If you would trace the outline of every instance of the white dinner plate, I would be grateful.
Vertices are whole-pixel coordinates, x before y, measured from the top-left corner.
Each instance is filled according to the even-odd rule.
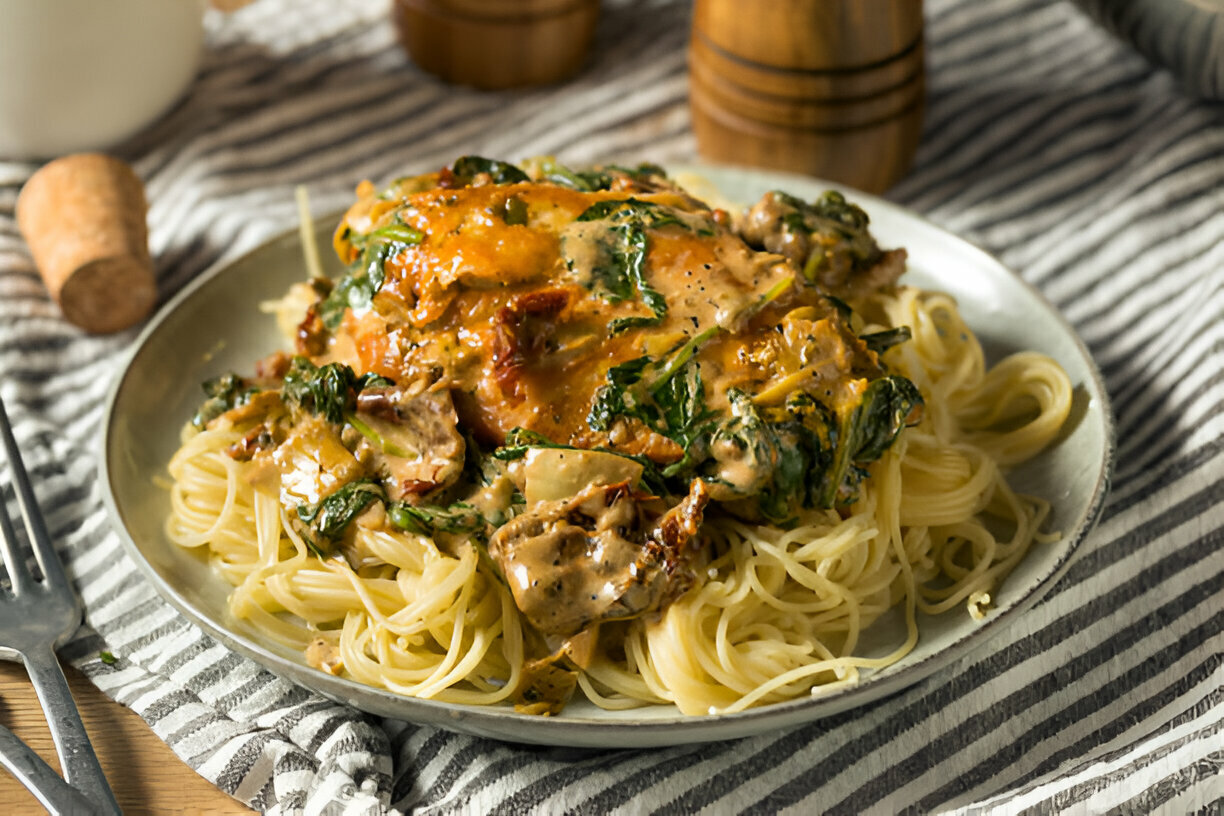
[[[974,622],[961,608],[920,620],[920,642],[904,660],[875,673],[865,672],[857,686],[728,715],[690,717],[667,705],[607,713],[578,698],[559,716],[547,718],[518,714],[509,707],[477,707],[410,698],[310,668],[299,653],[266,640],[253,627],[227,614],[226,599],[231,587],[207,565],[201,552],[172,545],[163,529],[169,509],[167,463],[179,443],[180,429],[201,401],[200,382],[227,371],[251,372],[255,360],[284,345],[272,317],[259,311],[258,303],[278,297],[306,275],[296,231],[272,240],[233,262],[212,268],[174,297],[144,330],[111,394],[104,425],[102,480],[108,510],[129,554],[165,599],[216,639],[270,669],[328,697],[371,713],[517,742],[594,747],[639,747],[721,740],[774,731],[868,704],[919,681],[981,646],[1002,629],[1026,627],[1026,611],[1056,581],[1099,516],[1112,472],[1113,421],[1098,371],[1071,327],[1036,291],[986,253],[893,204],[862,193],[847,193],[869,213],[880,246],[907,248],[910,268],[903,282],[952,294],[992,360],[1014,350],[1033,349],[1049,355],[1065,368],[1075,389],[1072,414],[1058,442],[1008,477],[1017,490],[1046,497],[1054,508],[1046,526],[1063,534],[1055,544],[1036,544],[994,596],[995,605],[983,622]],[[699,173],[731,200],[751,203],[768,190],[781,189],[810,200],[833,185],[804,177],[729,168],[676,168]],[[893,614],[870,628],[858,653],[874,656],[887,654],[902,638],[900,615]],[[335,220],[317,224],[322,246],[327,246]],[[341,271],[333,259],[329,272]]]

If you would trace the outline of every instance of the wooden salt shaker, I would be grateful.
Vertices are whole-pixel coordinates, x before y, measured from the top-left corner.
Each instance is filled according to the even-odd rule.
[[[875,193],[885,190],[907,172],[920,140],[925,90],[922,0],[696,0],[690,44],[690,110],[699,152],[706,159],[805,173]]]
[[[103,154],[73,154],[50,162],[34,174],[23,187],[16,205],[17,222],[47,287],[69,321],[91,333],[109,333],[128,328],[147,316],[156,302],[156,282],[147,243],[146,204],[142,182],[128,164]]]
[[[449,82],[485,89],[503,89],[559,82],[577,72],[589,51],[599,13],[600,0],[396,0],[392,12],[401,42],[417,66]]]

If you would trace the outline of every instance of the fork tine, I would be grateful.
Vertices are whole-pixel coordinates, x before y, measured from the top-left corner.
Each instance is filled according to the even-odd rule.
[[[33,551],[47,584],[64,587],[68,585],[36,500],[28,474],[23,464],[2,399],[0,399],[0,433],[9,463],[14,487]],[[30,588],[33,582],[18,549],[12,523],[5,508],[4,514],[3,537],[4,558],[8,567],[15,593]]]
[[[0,554],[7,569],[11,584],[12,592],[16,595],[30,590],[34,586],[33,577],[29,574],[24,556],[20,549],[16,533],[7,509],[7,503],[4,499],[2,490],[0,493]]]

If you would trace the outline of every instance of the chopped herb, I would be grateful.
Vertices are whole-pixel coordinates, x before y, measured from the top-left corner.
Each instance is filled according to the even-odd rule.
[[[869,349],[879,354],[894,346],[898,345],[911,339],[912,334],[909,326],[901,326],[893,329],[877,332],[870,334],[860,335],[860,338]]]
[[[529,162],[533,169],[533,174],[544,180],[560,186],[585,192],[610,190],[617,179],[621,177],[627,177],[640,182],[652,177],[666,178],[666,172],[657,165],[645,163],[634,167],[615,165],[585,170],[574,170],[549,157],[545,156]]]
[[[748,394],[738,389],[729,389],[728,395],[733,415],[722,422],[712,436],[711,449],[720,452],[718,458],[703,463],[703,474],[708,481],[721,483],[755,497],[759,513],[772,523],[785,527],[793,522],[796,513],[801,507],[818,505],[819,487],[832,459],[832,447],[835,442],[831,413],[808,395],[800,393],[793,394],[785,408],[772,410],[768,419],[764,418]],[[732,471],[738,476],[746,471],[754,476],[752,484],[728,483],[721,465],[730,462],[736,463]]]
[[[117,657],[108,651],[100,651],[98,655],[101,662],[109,666],[114,666],[117,662]]]
[[[399,529],[422,535],[432,535],[439,533],[463,534],[487,539],[490,524],[474,505],[464,502],[456,502],[448,506],[412,505],[401,502],[394,502],[388,509],[388,517],[392,525]]]
[[[609,199],[597,202],[586,209],[576,220],[582,222],[609,220],[615,223],[636,223],[648,228],[656,229],[671,224],[683,225],[683,221],[667,208],[653,202],[639,200],[631,197],[627,199]]]
[[[506,434],[504,445],[496,449],[491,455],[496,459],[504,461],[509,461],[522,458],[530,448],[552,448],[571,449],[572,446],[555,443],[548,439],[545,435],[520,427],[516,427]]]
[[[882,456],[923,400],[912,382],[900,376],[884,376],[869,384],[859,405],[839,423],[829,408],[801,390],[790,395],[783,407],[764,410],[754,405],[750,395],[736,388],[728,391],[731,413],[721,418],[707,407],[698,365],[692,360],[699,346],[719,331],[716,326],[696,336],[661,360],[639,357],[608,369],[605,385],[597,390],[587,419],[591,429],[606,431],[618,417],[635,419],[677,443],[685,453],[682,459],[657,471],[666,486],[657,492],[681,493],[688,479],[696,475],[755,498],[760,514],[774,524],[787,525],[802,507],[829,508],[853,502],[867,465]],[[734,471],[740,483],[728,483],[726,473]],[[748,482],[741,481],[744,473],[752,475]]]
[[[382,451],[388,455],[403,458],[415,458],[417,454],[412,451],[406,450],[386,439],[352,412],[348,412],[344,416],[346,421],[358,432]]]
[[[644,231],[638,226],[626,226],[621,230],[622,246],[613,250],[614,269],[619,268],[633,287],[640,293],[643,303],[652,310],[653,316],[632,316],[613,319],[609,324],[609,333],[614,335],[627,329],[658,324],[666,316],[668,309],[665,299],[659,292],[651,287],[645,278],[645,262],[648,245],[648,240]]]
[[[611,176],[597,171],[574,171],[550,157],[544,157],[536,161],[536,166],[542,179],[560,186],[585,192],[609,189],[612,182]]]
[[[914,409],[923,404],[923,398],[915,385],[908,379],[896,375],[882,377],[871,382],[850,421],[850,431],[844,436],[854,462],[869,462],[878,459],[892,443],[907,423]]]
[[[856,272],[869,268],[879,261],[882,252],[869,230],[869,218],[865,211],[849,201],[839,192],[829,190],[810,203],[778,190],[771,193],[776,203],[784,209],[781,221],[783,237],[803,236],[802,244],[808,247],[808,255],[800,262],[804,278],[810,283],[816,283],[823,270],[844,266]]]
[[[331,363],[318,368],[305,357],[297,356],[292,359],[282,385],[282,395],[286,402],[292,406],[321,416],[333,424],[342,424],[352,411],[358,392],[369,387],[385,387],[391,385],[391,381],[372,373],[359,376],[347,365],[340,363]]]
[[[398,220],[390,224],[379,228],[367,234],[361,239],[354,239],[355,244],[360,240],[367,246],[372,242],[397,243],[404,245],[417,245],[423,240],[423,232]]]
[[[506,224],[511,225],[526,225],[528,221],[528,209],[526,203],[521,199],[516,196],[510,196],[505,202],[503,209],[503,217]]]
[[[519,168],[512,164],[482,157],[469,155],[457,159],[452,165],[450,169],[456,180],[463,185],[469,185],[477,175],[487,174],[495,184],[509,184],[529,181],[528,176]]]
[[[794,286],[795,277],[788,277],[779,281],[772,286],[755,301],[736,315],[736,323],[745,323],[761,312],[766,306],[775,301]]]
[[[260,390],[238,375],[230,373],[204,381],[201,386],[208,398],[201,405],[193,417],[192,422],[195,427],[203,429],[209,422],[227,411],[246,403],[253,394]]]
[[[692,360],[697,348],[705,341],[719,332],[718,327],[712,327],[689,339],[665,359],[655,360],[644,356],[611,367],[606,374],[606,384],[597,390],[587,417],[588,424],[593,430],[607,431],[618,416],[639,420],[652,430],[676,442],[684,452],[683,459],[662,469],[662,476],[669,477],[686,472],[704,455],[705,441],[713,427],[713,413],[705,407],[705,395],[699,367]]]
[[[587,418],[588,425],[594,430],[605,431],[611,427],[613,421],[619,416],[635,416],[637,412],[638,398],[631,388],[641,380],[642,373],[652,362],[649,357],[644,356],[610,367],[606,375],[606,383],[597,390]]]
[[[298,520],[307,528],[303,538],[317,555],[324,556],[325,546],[339,540],[347,526],[373,501],[386,501],[386,494],[381,484],[371,479],[359,479],[344,485],[314,505],[300,505],[296,509]]]
[[[469,542],[475,547],[480,561],[491,575],[502,584],[507,583],[499,567],[488,552],[487,543],[493,529],[492,523],[482,515],[476,507],[466,502],[456,502],[446,507],[438,506],[412,505],[397,502],[388,507],[388,517],[392,525],[402,530],[431,537],[444,536],[457,536]]]
[[[622,173],[636,180],[640,181],[652,177],[663,179],[667,178],[666,170],[661,166],[657,164],[647,162],[641,163],[634,167],[629,167],[622,165],[611,165],[607,167],[607,171]]]
[[[849,322],[853,316],[853,311],[849,305],[839,298],[825,293],[824,296],[835,308],[843,320]]]
[[[593,270],[593,287],[612,304],[629,298],[636,291],[653,314],[617,318],[609,323],[609,333],[614,334],[633,328],[656,325],[668,314],[666,299],[648,283],[645,272],[649,240],[647,231],[671,224],[685,225],[675,214],[656,204],[630,198],[622,200],[604,200],[590,206],[576,218],[578,222],[608,221],[611,240],[600,244],[600,258]]]
[[[326,298],[319,303],[319,315],[326,327],[333,331],[338,328],[347,309],[365,309],[371,306],[374,297],[385,283],[386,276],[385,263],[408,247],[417,245],[425,238],[420,231],[398,220],[363,235],[351,233],[348,237],[353,246],[359,249],[360,253],[347,275],[338,281]]]
[[[427,191],[436,187],[436,176],[432,174],[423,174],[414,176],[402,176],[393,180],[388,187],[381,192],[378,197],[381,200],[389,200],[395,198],[401,198],[415,193]]]
[[[687,364],[701,345],[718,334],[722,330],[717,326],[712,326],[702,331],[690,338],[676,350],[661,368],[659,374],[651,380],[651,390],[659,387]]]
[[[501,469],[493,456],[485,451],[469,429],[461,429],[465,440],[464,451],[464,463],[462,479],[466,483],[474,485],[489,486],[501,475]]]
[[[826,481],[819,502],[820,506],[830,507],[850,503],[857,495],[858,485],[865,476],[864,466],[880,458],[891,445],[917,409],[923,404],[923,399],[915,384],[901,376],[890,375],[872,381],[864,393],[860,403],[851,414],[843,419],[839,432],[839,439],[830,477]]]

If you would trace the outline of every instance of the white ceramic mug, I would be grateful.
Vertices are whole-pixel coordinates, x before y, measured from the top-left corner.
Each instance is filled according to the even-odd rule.
[[[202,51],[204,0],[0,0],[0,159],[41,159],[74,152],[105,149],[131,137],[156,120],[177,101],[195,77]]]

